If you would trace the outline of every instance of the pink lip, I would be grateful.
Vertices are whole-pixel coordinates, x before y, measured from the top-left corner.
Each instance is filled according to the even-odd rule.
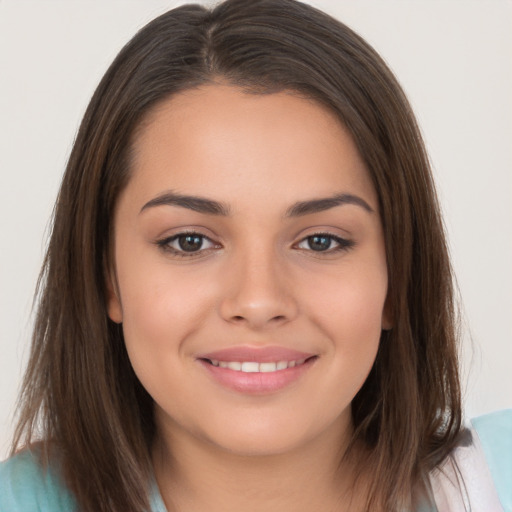
[[[203,354],[196,356],[200,359],[216,360],[230,362],[242,361],[265,362],[291,361],[295,360],[308,359],[316,354],[302,352],[277,346],[254,347],[242,346],[237,346]]]
[[[310,369],[317,359],[314,354],[301,352],[281,347],[270,346],[259,348],[239,346],[203,354],[196,358],[201,365],[215,381],[228,388],[241,393],[257,395],[273,393],[282,389],[296,381]],[[301,365],[272,372],[262,372],[248,373],[212,365],[208,360],[217,360],[229,362],[264,362],[295,361],[305,359],[307,360]]]

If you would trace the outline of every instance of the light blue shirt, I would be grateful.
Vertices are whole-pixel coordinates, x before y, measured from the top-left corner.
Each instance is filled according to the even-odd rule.
[[[512,409],[504,411],[501,411],[486,415],[472,420],[472,424],[478,435],[479,439],[484,451],[486,460],[490,470],[501,504],[506,512],[512,512]]]
[[[72,512],[77,509],[74,499],[65,487],[56,472],[50,468],[45,471],[39,465],[36,455],[29,451],[23,451],[0,464],[0,512]],[[489,467],[500,501],[505,512],[512,512],[512,409],[494,413],[480,417],[472,421],[473,427],[477,433],[485,454],[485,458]],[[149,512],[167,512],[156,484],[154,484],[151,499],[151,508]]]

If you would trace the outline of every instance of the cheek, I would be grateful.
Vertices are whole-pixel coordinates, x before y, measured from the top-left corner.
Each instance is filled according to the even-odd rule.
[[[387,292],[387,282],[386,273],[378,269],[358,269],[351,268],[349,271],[327,276],[316,285],[311,294],[310,309],[323,327],[330,331],[331,336],[337,338],[350,338],[359,334],[364,337],[371,333],[380,333],[382,326],[382,318]]]
[[[379,266],[372,270],[367,267],[359,271],[355,267],[346,273],[341,273],[328,279],[318,282],[309,302],[310,320],[330,341],[327,349],[334,362],[332,380],[355,389],[362,385],[374,362],[379,345],[382,330],[383,312],[387,291],[387,274]]]
[[[174,391],[181,388],[191,370],[187,354],[188,340],[194,337],[202,320],[201,296],[190,289],[185,293],[177,293],[175,280],[172,286],[162,280],[154,281],[149,279],[136,288],[125,288],[123,298],[123,311],[124,315],[123,330],[126,349],[134,371],[143,386],[157,404],[164,404],[172,416],[178,416],[181,410],[191,409],[189,396]]]
[[[140,265],[140,259],[138,264],[124,266],[119,269],[120,292],[123,312],[123,330],[127,349],[133,366],[137,374],[145,367],[150,374],[150,365],[163,366],[171,366],[187,347],[186,340],[193,336],[204,322],[204,317],[212,308],[208,306],[211,301],[211,293],[196,281],[192,282],[189,276],[175,272],[171,273],[164,265]],[[130,269],[139,268],[137,272]],[[141,266],[145,271],[140,271]]]

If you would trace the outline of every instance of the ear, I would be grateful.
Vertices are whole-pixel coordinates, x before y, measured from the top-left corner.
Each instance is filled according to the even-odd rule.
[[[117,285],[117,281],[115,273],[112,269],[106,271],[107,310],[108,315],[111,320],[116,323],[121,324],[123,319],[122,308],[119,293],[119,289]]]
[[[389,293],[385,301],[382,313],[381,329],[387,331],[391,330],[393,327],[393,309],[391,305],[391,302],[389,298]]]

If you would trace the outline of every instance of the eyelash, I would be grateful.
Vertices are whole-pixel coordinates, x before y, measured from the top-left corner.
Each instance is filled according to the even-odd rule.
[[[188,258],[196,257],[201,254],[207,251],[212,248],[201,249],[205,239],[209,241],[213,244],[213,247],[219,247],[219,245],[214,243],[210,238],[198,232],[192,231],[185,231],[156,241],[157,246],[166,253],[170,253],[174,256]],[[201,238],[201,248],[197,251],[189,251],[179,250],[169,245],[173,242],[178,240],[182,237],[188,237],[187,236]]]
[[[178,257],[191,258],[199,256],[212,249],[220,247],[219,244],[215,244],[209,237],[198,232],[192,231],[186,231],[156,241],[156,245],[165,252]],[[326,238],[338,245],[336,247],[321,251],[316,251],[312,249],[300,249],[319,255],[329,255],[344,251],[348,251],[355,246],[355,242],[326,232],[318,232],[307,236],[300,240],[296,246],[315,238]],[[187,251],[178,249],[171,247],[170,243],[177,241],[182,237],[188,237],[186,236],[201,238],[201,247],[196,251]],[[208,240],[214,246],[204,249],[202,248],[204,240]]]

